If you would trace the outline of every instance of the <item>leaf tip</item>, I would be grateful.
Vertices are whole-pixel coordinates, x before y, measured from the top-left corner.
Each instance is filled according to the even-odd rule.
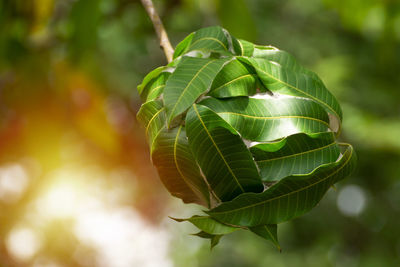
[[[178,222],[182,222],[186,220],[184,219],[176,218],[169,216],[168,215],[169,218]]]

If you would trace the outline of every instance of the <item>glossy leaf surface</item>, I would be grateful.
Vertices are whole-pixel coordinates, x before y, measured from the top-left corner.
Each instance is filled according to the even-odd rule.
[[[230,37],[228,32],[219,26],[212,26],[214,27],[209,27],[201,29],[195,32],[190,44],[188,51],[199,50],[210,52],[220,53],[224,55],[230,55]]]
[[[210,90],[208,95],[218,98],[253,95],[256,93],[257,85],[257,75],[254,69],[247,65],[242,63],[237,60],[233,60],[226,64],[218,74],[215,78],[213,82]]]
[[[153,100],[155,101],[150,101],[142,105],[137,115],[139,122],[144,126],[146,135],[147,136],[150,147],[152,147],[154,138],[159,134],[163,127],[165,127],[165,119],[166,121],[165,109],[162,104],[162,102],[158,100]]]
[[[241,57],[240,60],[252,65],[256,70],[261,80],[267,88],[273,92],[277,92],[277,93],[304,97],[308,98],[318,103],[341,120],[342,118],[342,112],[339,104],[336,99],[326,88],[320,81],[315,79],[311,76],[282,66],[281,65],[263,58],[253,58]]]
[[[198,98],[201,95],[207,91],[211,85],[212,81],[222,67],[227,61],[227,59],[221,59],[197,58],[185,57],[180,63],[168,80],[164,89],[164,101],[168,118],[168,125],[177,116],[187,110]]]
[[[310,172],[320,165],[330,163],[336,161],[340,154],[340,149],[335,140],[334,134],[330,131],[325,133],[313,134],[308,135],[303,133],[295,134],[277,142],[272,143],[258,144],[250,148],[256,162],[260,170],[261,176],[263,181],[277,181],[287,176],[295,174],[306,174]]]
[[[263,192],[258,194],[254,193],[246,193],[239,196],[232,201],[223,203],[207,213],[212,217],[223,223],[245,226],[249,227],[266,224],[273,224],[280,223],[301,215],[313,208],[320,200],[325,193],[331,186],[351,173],[355,165],[356,158],[352,147],[349,145],[339,161],[329,164],[323,165],[307,175],[293,175],[285,178]]]
[[[322,107],[312,101],[298,98],[270,98],[235,97],[237,98],[225,99],[221,100],[212,98],[205,99],[199,103],[210,108],[239,132],[244,139],[261,142],[275,140],[293,134],[301,132],[309,133],[322,132],[327,130],[329,125],[329,117]]]
[[[218,243],[221,237],[239,229],[248,230],[261,237],[272,242],[278,249],[277,224],[290,220],[309,211],[318,203],[329,188],[352,172],[355,165],[354,149],[348,144],[343,152],[337,141],[341,129],[342,111],[335,97],[330,93],[316,73],[304,67],[290,54],[271,46],[262,46],[236,38],[219,26],[200,29],[190,34],[176,47],[173,61],[147,75],[138,90],[144,102],[138,114],[138,119],[145,128],[151,150],[152,159],[161,179],[170,193],[188,203],[197,203],[208,207],[207,216],[194,216],[190,218],[174,220],[190,222],[202,231],[194,235],[211,240],[212,247]]]
[[[190,147],[197,161],[215,194],[223,201],[231,200],[236,196],[245,192],[262,192],[263,186],[258,171],[251,154],[241,138],[225,121],[209,108],[194,104],[188,113],[186,120],[187,133]]]

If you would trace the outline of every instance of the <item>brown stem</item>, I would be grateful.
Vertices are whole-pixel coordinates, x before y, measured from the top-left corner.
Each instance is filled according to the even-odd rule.
[[[172,61],[173,53],[174,51],[172,47],[165,29],[160,18],[155,9],[152,0],[141,0],[141,1],[149,16],[152,22],[158,37],[160,43],[160,47],[164,50],[164,53],[167,59],[168,63]]]

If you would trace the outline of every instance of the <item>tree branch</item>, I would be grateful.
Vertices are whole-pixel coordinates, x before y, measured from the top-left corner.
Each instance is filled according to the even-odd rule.
[[[152,22],[154,27],[160,43],[160,47],[164,50],[164,53],[167,59],[168,63],[172,61],[173,53],[174,51],[172,47],[165,29],[160,18],[155,9],[152,0],[141,0],[141,1],[149,16]]]

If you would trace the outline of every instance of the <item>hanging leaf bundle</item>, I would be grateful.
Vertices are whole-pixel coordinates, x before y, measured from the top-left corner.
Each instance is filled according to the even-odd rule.
[[[196,215],[187,219],[175,219],[179,221],[189,221],[200,229],[198,236],[210,239],[213,247],[222,236],[240,229],[248,230],[272,242],[279,248],[277,233],[277,224],[290,220],[307,212],[317,205],[328,189],[351,173],[355,165],[355,154],[351,145],[338,143],[336,139],[341,129],[342,111],[338,102],[315,73],[303,67],[288,53],[271,46],[261,46],[236,38],[220,27],[211,27],[201,29],[189,35],[176,47],[172,62],[149,73],[138,88],[143,104],[137,115],[146,132],[153,162],[164,185],[172,195],[181,199],[186,203],[195,203],[208,207],[205,215]]]

